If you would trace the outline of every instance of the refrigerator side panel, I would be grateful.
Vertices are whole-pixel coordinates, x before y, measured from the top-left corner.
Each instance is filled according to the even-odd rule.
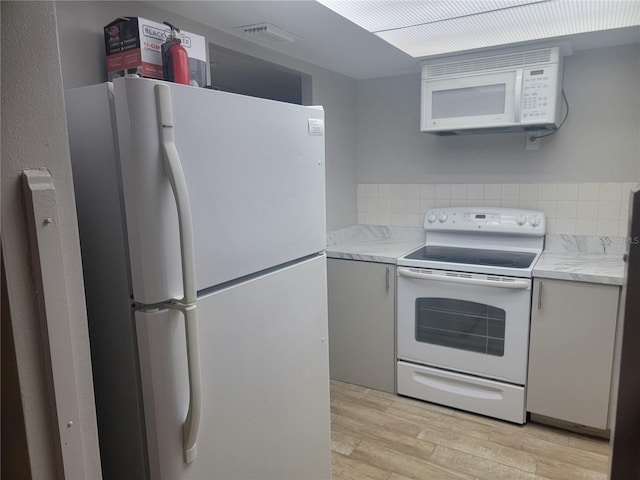
[[[170,84],[175,142],[187,182],[193,218],[197,286],[200,290],[324,250],[326,244],[325,215],[324,114],[322,110],[204,89]],[[155,80],[125,78],[115,82],[129,237],[133,261],[134,293],[137,301],[150,303],[181,295],[177,225],[177,219],[169,184],[164,173],[156,115]]]
[[[146,478],[146,456],[144,428],[137,363],[136,342],[131,310],[131,284],[129,276],[122,201],[119,183],[118,160],[112,122],[112,99],[108,83],[65,91],[65,97],[83,266],[101,457],[104,478],[133,479]]]
[[[136,317],[139,339],[152,477],[160,479],[259,480],[329,480],[331,476],[327,328],[326,257],[318,257],[204,296],[198,300],[203,390],[203,407],[197,457],[192,464],[183,464],[181,427],[186,415],[188,401],[183,319],[180,313],[173,311],[139,312]]]

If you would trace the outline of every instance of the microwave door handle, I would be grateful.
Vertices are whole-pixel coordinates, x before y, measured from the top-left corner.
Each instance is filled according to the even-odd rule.
[[[523,71],[519,68],[516,73],[515,83],[514,88],[514,122],[519,123],[521,120],[522,98]]]
[[[200,423],[202,400],[202,390],[196,302],[197,296],[192,216],[187,185],[179,154],[174,141],[173,123],[170,90],[168,85],[161,84],[155,86],[157,113],[165,173],[169,180],[177,207],[179,230],[183,286],[184,296],[173,307],[183,311],[185,319],[185,326],[189,383],[189,406],[183,429],[184,463],[190,463],[196,458],[197,452],[196,445]]]
[[[510,279],[508,281],[498,280],[490,280],[482,278],[438,275],[434,275],[429,273],[422,273],[418,270],[412,269],[398,268],[398,276],[423,280],[427,280],[480,286],[486,286],[499,288],[518,289],[526,289],[530,287],[530,283],[528,280]]]

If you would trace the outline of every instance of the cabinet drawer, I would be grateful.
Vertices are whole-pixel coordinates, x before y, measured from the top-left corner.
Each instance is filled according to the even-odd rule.
[[[524,387],[456,373],[399,361],[397,369],[398,394],[420,399],[498,418],[520,424],[525,423],[525,412],[524,406],[525,391]]]

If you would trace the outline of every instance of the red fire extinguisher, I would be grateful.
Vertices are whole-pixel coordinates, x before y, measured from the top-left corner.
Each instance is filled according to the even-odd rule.
[[[171,29],[166,42],[162,44],[161,49],[162,60],[164,79],[173,82],[188,85],[190,84],[189,62],[187,51],[181,44],[181,40],[179,36],[180,29],[168,22],[163,22]]]

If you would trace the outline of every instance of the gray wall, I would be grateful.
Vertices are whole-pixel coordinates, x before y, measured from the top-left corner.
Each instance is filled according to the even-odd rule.
[[[566,123],[556,135],[542,139],[539,151],[524,151],[525,133],[451,137],[439,137],[419,132],[420,98],[420,80],[417,74],[363,81],[358,86],[357,120],[357,183],[488,183],[627,182],[640,180],[640,44],[574,52],[572,56],[565,57],[564,88],[570,104],[570,115]]]
[[[53,178],[59,215],[58,227],[62,245],[61,257],[67,294],[66,305],[73,349],[74,369],[65,379],[54,379],[63,383],[75,380],[78,397],[80,435],[82,440],[81,451],[66,452],[82,463],[83,479],[97,479],[101,477],[82,271],[66,123],[64,117],[63,96],[54,7],[51,2],[5,2],[1,3],[2,31],[2,259],[7,279],[8,319],[3,315],[2,322],[11,321],[17,373],[24,412],[24,422],[31,475],[23,470],[10,478],[61,478],[61,454],[54,440],[58,433],[45,357],[49,353],[43,338],[31,262],[20,178],[23,169],[48,168]],[[12,462],[3,457],[3,475],[5,461]],[[3,374],[3,396],[5,386]]]
[[[308,74],[312,76],[312,103],[324,105],[327,121],[326,141],[327,183],[327,229],[331,230],[356,223],[356,183],[484,183],[607,182],[640,181],[640,45],[635,45],[580,51],[566,58],[564,87],[571,106],[570,118],[558,134],[541,140],[539,151],[524,151],[524,133],[441,138],[419,132],[420,80],[418,74],[361,81],[354,80],[164,11],[149,3],[121,2],[56,2],[59,24],[63,79],[65,88],[104,81],[106,75],[101,30],[104,25],[119,15],[137,15],[159,20],[173,20],[187,30],[204,35],[209,42]]]
[[[165,11],[149,3],[131,2],[56,2],[59,31],[63,81],[66,88],[99,83],[106,80],[106,75],[102,27],[119,16],[140,16],[158,21],[173,21],[185,30],[205,36],[207,43],[212,43],[310,75],[312,79],[312,103],[324,106],[326,119],[327,230],[331,230],[356,223],[356,175],[355,158],[356,82],[352,79],[293,58]],[[211,8],[215,8],[216,2],[211,2]]]

